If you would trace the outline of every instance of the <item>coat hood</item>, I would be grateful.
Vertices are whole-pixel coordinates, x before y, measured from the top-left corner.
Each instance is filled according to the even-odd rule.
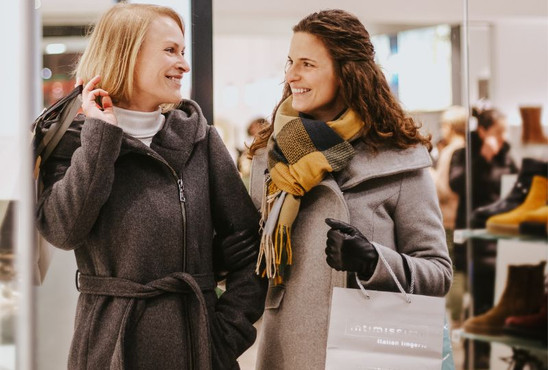
[[[158,133],[153,142],[161,142],[162,147],[172,150],[184,150],[192,147],[194,143],[201,141],[206,137],[206,129],[207,121],[203,115],[200,107],[193,100],[183,100],[178,108],[166,113],[166,121],[163,129]]]

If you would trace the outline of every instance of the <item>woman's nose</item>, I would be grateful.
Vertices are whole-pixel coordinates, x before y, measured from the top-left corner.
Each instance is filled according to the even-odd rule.
[[[299,76],[299,75],[294,65],[291,65],[287,67],[285,73],[285,81],[289,83],[293,81],[298,80]]]
[[[183,56],[181,56],[181,57],[178,64],[178,68],[184,72],[182,73],[188,73],[190,70],[190,66],[185,57]]]

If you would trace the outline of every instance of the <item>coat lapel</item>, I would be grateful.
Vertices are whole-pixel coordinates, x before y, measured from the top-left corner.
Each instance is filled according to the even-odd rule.
[[[428,167],[432,164],[431,158],[425,146],[418,146],[405,149],[386,149],[380,148],[378,152],[374,153],[362,141],[354,142],[356,154],[345,169],[339,172],[336,176],[340,189],[344,191],[356,186],[365,181],[375,178],[383,177]]]
[[[350,212],[343,194],[340,188],[335,180],[331,174],[328,174],[324,179],[318,186],[326,189],[330,193],[334,195],[337,201],[330,204],[328,206],[338,211],[333,212],[338,214],[345,215],[339,219],[342,221],[348,223],[350,222]],[[347,277],[347,273],[344,271],[338,271],[334,269],[331,269],[331,289],[334,287],[346,287]],[[316,199],[315,202],[322,202],[322,199]]]

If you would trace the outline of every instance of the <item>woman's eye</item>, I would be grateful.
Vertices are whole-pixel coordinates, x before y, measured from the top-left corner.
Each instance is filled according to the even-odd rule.
[[[173,48],[167,48],[164,50],[170,53],[173,53],[175,49]]]
[[[284,72],[287,73],[287,72],[292,65],[294,63],[290,60],[287,60],[285,65]]]
[[[312,67],[313,65],[311,63],[305,62],[302,64],[306,67]]]

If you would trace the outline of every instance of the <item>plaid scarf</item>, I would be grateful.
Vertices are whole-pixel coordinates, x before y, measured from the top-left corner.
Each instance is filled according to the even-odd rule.
[[[358,135],[365,125],[353,110],[347,109],[337,120],[325,122],[301,117],[292,107],[292,95],[279,106],[274,122],[274,131],[267,145],[268,153],[268,171],[265,176],[265,180],[261,213],[262,238],[256,269],[257,274],[273,279],[274,284],[282,284],[288,275],[287,266],[292,264],[291,227],[299,212],[300,200],[303,195],[321,182],[326,173],[340,171],[345,167],[354,154],[354,150],[348,140]]]

